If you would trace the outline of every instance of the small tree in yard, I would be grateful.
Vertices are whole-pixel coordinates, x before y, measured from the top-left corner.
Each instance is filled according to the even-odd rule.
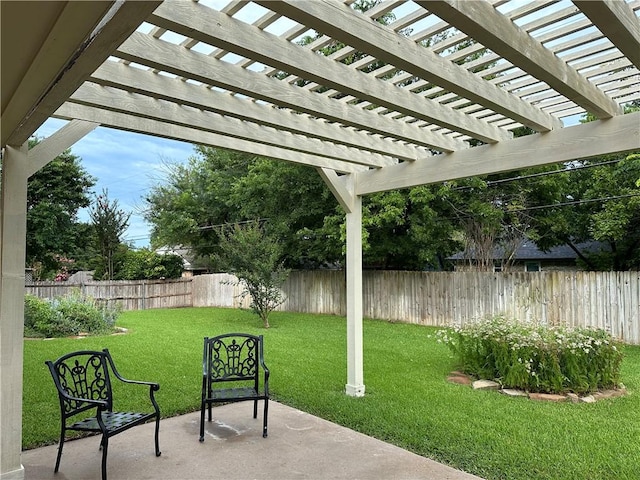
[[[107,190],[103,190],[101,195],[96,196],[95,200],[95,204],[90,207],[89,214],[92,224],[95,230],[96,240],[103,271],[103,279],[110,280],[114,279],[114,258],[117,250],[122,244],[121,237],[127,228],[129,224],[130,213],[127,213],[120,209],[117,200],[109,201]]]
[[[268,318],[270,313],[284,302],[285,298],[280,288],[289,274],[289,270],[283,267],[282,257],[283,251],[282,245],[257,222],[241,225],[237,224],[232,227],[220,230],[220,252],[216,259],[219,268],[238,277],[238,283],[244,287],[240,297],[251,296],[251,310],[262,319],[265,328],[269,328]]]

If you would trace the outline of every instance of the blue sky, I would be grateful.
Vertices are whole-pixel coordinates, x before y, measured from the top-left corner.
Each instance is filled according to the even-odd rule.
[[[130,224],[124,236],[124,240],[132,243],[137,247],[144,247],[149,245],[150,226],[142,218],[141,211],[144,206],[142,198],[151,186],[161,181],[164,175],[163,165],[167,163],[185,162],[194,153],[192,144],[140,134],[102,127],[98,127],[71,147],[71,152],[81,158],[81,163],[85,170],[97,180],[93,191],[97,194],[102,192],[103,188],[107,189],[110,200],[117,200],[122,209],[131,213]],[[36,135],[41,138],[50,136],[67,123],[65,120],[49,119],[37,130]],[[81,221],[88,221],[88,214],[86,210],[81,210],[79,216]]]

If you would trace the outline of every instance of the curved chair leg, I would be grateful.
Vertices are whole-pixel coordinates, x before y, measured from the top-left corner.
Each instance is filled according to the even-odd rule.
[[[108,437],[104,435],[101,443],[102,451],[102,464],[101,468],[102,474],[102,480],[107,480],[107,463],[108,441]]]
[[[257,414],[258,400],[254,400],[253,419],[257,418]]]
[[[155,452],[156,456],[160,456],[161,452],[159,448],[159,435],[160,419],[159,415],[157,416],[156,416],[155,437]]]
[[[267,428],[268,408],[268,399],[265,399],[264,402],[263,423],[263,437],[266,438],[267,436]]]
[[[58,472],[61,459],[62,452],[65,439],[65,430],[63,429],[62,428],[59,444],[58,452],[55,466],[54,471],[56,473]]]

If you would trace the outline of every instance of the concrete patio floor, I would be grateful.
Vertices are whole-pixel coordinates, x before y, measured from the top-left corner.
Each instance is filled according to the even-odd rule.
[[[479,478],[287,406],[274,402],[269,402],[269,435],[266,439],[261,436],[261,409],[257,419],[252,418],[252,402],[243,402],[214,407],[214,421],[205,423],[206,431],[205,442],[199,443],[199,412],[160,420],[160,457],[155,457],[153,445],[153,423],[137,427],[110,439],[107,464],[109,480],[126,480],[253,479],[287,480],[292,479],[347,479],[376,480],[389,479],[470,480]],[[57,451],[57,444],[22,452],[25,480],[99,480],[101,457],[98,436],[65,442],[59,473],[53,473]]]

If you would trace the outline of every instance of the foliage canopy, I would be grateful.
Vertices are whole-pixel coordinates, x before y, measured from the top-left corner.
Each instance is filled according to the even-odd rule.
[[[59,267],[64,258],[73,258],[81,256],[83,251],[87,249],[89,243],[88,226],[78,220],[78,210],[89,206],[91,189],[97,181],[81,166],[81,160],[68,149],[29,178],[27,192],[27,224],[26,265],[35,269],[36,278],[51,276]],[[35,138],[28,142],[31,149],[40,142]]]

